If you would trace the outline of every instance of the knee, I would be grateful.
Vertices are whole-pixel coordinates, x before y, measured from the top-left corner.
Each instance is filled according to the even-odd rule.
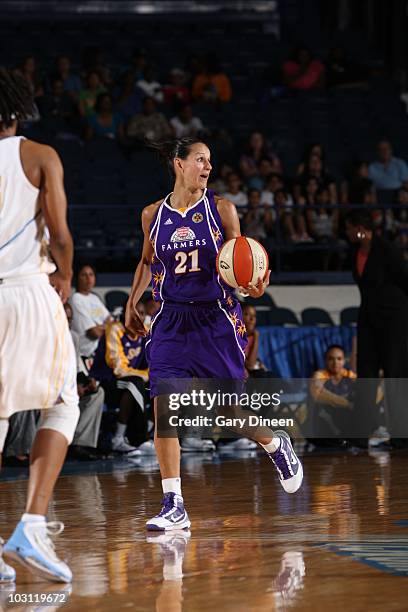
[[[68,445],[72,442],[80,415],[80,411],[78,405],[69,406],[65,404],[61,404],[42,411],[39,429],[51,429],[59,432],[67,439]]]

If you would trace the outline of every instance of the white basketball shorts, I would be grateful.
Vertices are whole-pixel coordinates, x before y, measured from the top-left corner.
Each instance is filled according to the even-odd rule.
[[[49,283],[48,276],[44,274],[40,274],[20,278],[6,279],[0,283],[0,418],[7,418],[16,412],[31,409],[45,409],[61,404],[77,409],[78,403],[76,376],[76,356],[63,305],[57,294]]]

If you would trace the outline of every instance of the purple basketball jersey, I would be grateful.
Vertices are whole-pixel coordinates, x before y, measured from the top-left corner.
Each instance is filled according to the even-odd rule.
[[[220,217],[217,210],[212,191],[205,189],[199,201],[183,213],[172,208],[168,203],[168,195],[159,207],[150,229],[150,239],[154,249],[152,264],[152,282],[154,299],[161,302],[161,307],[152,320],[146,344],[146,354],[149,365],[151,393],[152,398],[160,394],[159,381],[177,378],[229,378],[242,380],[244,376],[245,348],[247,341],[240,304],[231,291],[220,279],[216,270],[216,256],[225,238]]]
[[[220,278],[216,270],[216,256],[225,239],[220,217],[214,199],[214,192],[205,189],[202,196],[193,206],[182,212],[169,206],[168,195],[160,206],[150,227],[150,239],[155,251],[151,265],[152,275],[153,296],[156,301],[187,302],[211,302],[219,300],[224,303],[231,295],[231,291]]]

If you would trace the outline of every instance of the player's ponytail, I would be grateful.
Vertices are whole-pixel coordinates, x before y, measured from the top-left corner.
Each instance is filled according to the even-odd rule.
[[[190,152],[192,145],[203,142],[202,139],[186,137],[184,138],[161,141],[148,141],[147,146],[151,149],[156,151],[162,164],[169,170],[172,175],[174,175],[174,165],[173,163],[175,158],[186,159]]]

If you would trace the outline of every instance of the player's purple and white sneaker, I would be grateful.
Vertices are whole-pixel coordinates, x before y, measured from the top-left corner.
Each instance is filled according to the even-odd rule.
[[[165,531],[185,529],[189,528],[191,524],[184,506],[183,497],[173,492],[169,492],[164,494],[162,502],[162,508],[159,514],[146,522],[146,527],[148,530],[161,531]]]
[[[292,446],[289,435],[283,430],[273,432],[275,436],[280,438],[280,446],[274,453],[267,453],[277,470],[280,482],[284,490],[288,493],[295,493],[301,486],[303,478],[303,467]]]

